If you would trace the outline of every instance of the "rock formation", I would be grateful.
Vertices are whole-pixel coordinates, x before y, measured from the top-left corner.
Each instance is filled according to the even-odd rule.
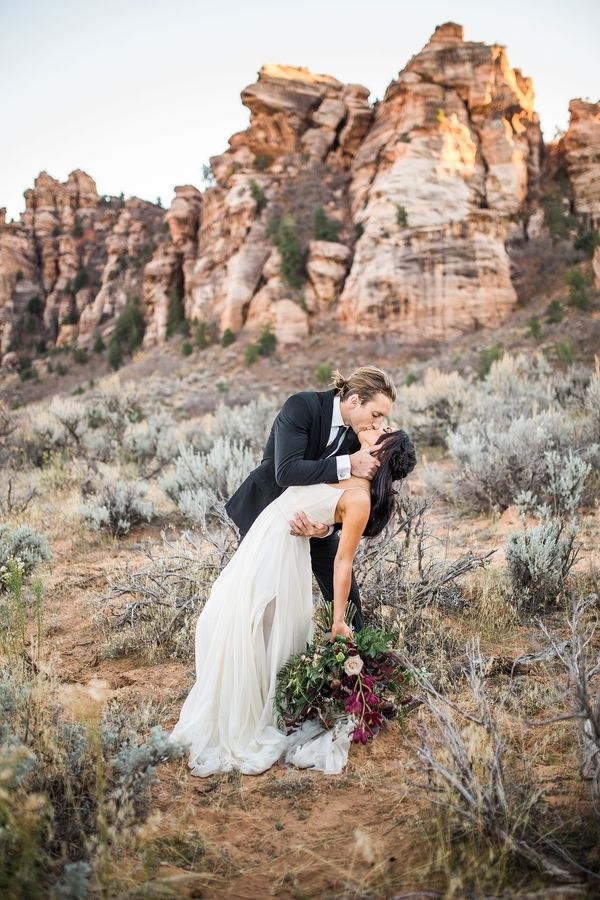
[[[498,325],[517,303],[505,246],[539,176],[541,137],[530,81],[509,67],[504,48],[463,41],[462,27],[448,24],[437,29],[427,46],[412,60],[389,87],[376,113],[374,124],[354,159],[350,189],[353,214],[363,229],[340,301],[338,314],[343,322],[362,333],[382,328],[398,330],[406,339],[438,338],[485,325]]]
[[[539,199],[543,148],[531,81],[509,65],[504,47],[465,41],[460,25],[443,24],[389,86],[381,103],[369,104],[369,89],[301,68],[267,65],[240,95],[250,114],[248,129],[231,136],[227,151],[210,159],[215,183],[203,192],[190,185],[177,187],[169,212],[143,200],[100,197],[90,176],[75,170],[63,185],[43,171],[25,194],[26,208],[19,223],[7,223],[0,213],[0,351],[5,362],[15,363],[15,350],[33,355],[54,344],[91,347],[97,335],[108,338],[125,303],[138,300],[146,320],[145,345],[164,342],[179,316],[251,336],[269,324],[281,345],[301,341],[324,321],[336,322],[354,334],[386,332],[400,343],[435,340],[503,321],[516,304],[509,257],[512,247],[544,226]],[[546,159],[566,170],[573,210],[588,229],[600,223],[600,104],[572,101],[569,132]],[[600,284],[600,257],[593,264]]]
[[[575,212],[590,228],[600,229],[600,102],[594,104],[580,100],[572,100],[569,105],[570,120],[568,129],[561,142],[561,147],[573,193]]]

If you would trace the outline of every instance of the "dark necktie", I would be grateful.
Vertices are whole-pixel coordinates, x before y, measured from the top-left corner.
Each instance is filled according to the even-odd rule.
[[[338,430],[332,441],[326,446],[324,453],[324,458],[327,458],[335,454],[341,445],[347,430],[346,426],[336,426]]]

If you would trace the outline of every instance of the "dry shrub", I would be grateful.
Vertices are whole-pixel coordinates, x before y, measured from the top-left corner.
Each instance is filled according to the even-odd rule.
[[[469,698],[468,709],[457,706],[441,695],[424,679],[425,703],[429,718],[422,720],[420,730],[421,744],[417,751],[425,778],[418,785],[439,810],[438,829],[438,858],[444,858],[448,873],[454,872],[454,889],[470,892],[492,887],[496,890],[506,887],[519,867],[536,869],[549,879],[563,883],[582,883],[586,877],[595,877],[582,867],[554,840],[545,824],[540,801],[541,793],[533,782],[526,753],[513,745],[510,735],[502,732],[499,714],[494,711],[483,683],[485,665],[477,641],[467,645]]]
[[[148,561],[144,566],[126,570],[109,578],[109,592],[103,598],[103,612],[100,619],[108,644],[104,651],[107,656],[140,655],[148,660],[175,658],[189,661],[193,656],[195,622],[200,611],[208,598],[213,582],[233,553],[235,544],[234,532],[230,526],[219,529],[212,528],[201,534],[186,532],[178,540],[172,541],[162,534],[162,545],[147,546],[144,551]]]
[[[150,806],[150,793],[157,765],[182,757],[183,748],[171,743],[162,728],[152,724],[156,714],[150,704],[126,710],[113,703],[103,707],[102,688],[91,686],[77,716],[68,715],[59,699],[60,684],[43,656],[41,644],[23,640],[22,622],[33,624],[20,584],[10,586],[14,594],[8,633],[16,636],[10,647],[3,645],[0,667],[0,891],[10,897],[45,897],[53,884],[61,896],[85,896],[88,887],[108,896],[113,860],[122,848],[134,849],[134,826],[146,819]]]

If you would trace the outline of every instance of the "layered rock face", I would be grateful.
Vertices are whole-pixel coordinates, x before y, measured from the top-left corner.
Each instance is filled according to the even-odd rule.
[[[108,338],[126,301],[138,299],[146,319],[145,345],[160,343],[168,337],[171,312],[250,336],[269,324],[281,344],[300,342],[324,322],[336,322],[352,334],[390,334],[399,344],[435,340],[504,321],[517,303],[508,255],[512,245],[544,227],[538,199],[543,148],[531,81],[510,66],[503,46],[465,41],[461,26],[447,22],[391,83],[381,103],[369,104],[369,89],[301,68],[267,65],[240,96],[250,113],[248,129],[232,136],[226,152],[210,160],[215,183],[202,192],[192,185],[178,186],[169,212],[145,201],[100,197],[90,176],[75,170],[63,185],[43,172],[26,196],[26,210],[19,223],[6,224],[0,214],[0,353],[25,348],[30,355],[45,344],[91,346],[97,334]],[[567,172],[575,212],[589,228],[600,222],[600,104],[572,101],[570,127],[555,155]],[[596,253],[595,272],[600,284],[600,259]]]
[[[572,100],[569,105],[570,120],[568,129],[561,142],[561,147],[573,193],[575,211],[588,227],[600,229],[600,102],[594,104],[578,100]]]
[[[354,159],[350,189],[353,214],[363,229],[339,304],[339,319],[361,333],[383,327],[394,329],[410,340],[436,338],[482,326],[499,324],[513,309],[516,301],[505,243],[518,228],[514,221],[524,212],[539,177],[541,135],[533,104],[532,84],[509,66],[503,47],[463,41],[462,27],[450,24],[438,28],[430,41],[389,87],[371,129]]]
[[[242,100],[251,112],[249,129],[231,137],[229,151],[210,160],[217,183],[204,196],[198,236],[198,259],[186,272],[185,285],[186,316],[215,321],[221,330],[255,330],[269,323],[282,343],[299,339],[309,332],[310,321],[321,312],[323,303],[337,298],[349,264],[351,232],[347,190],[347,170],[372,121],[367,89],[356,85],[344,85],[329,76],[312,75],[307,69],[266,65],[260,72],[258,82],[242,91]],[[280,255],[267,231],[269,222],[286,216],[291,219],[308,258],[308,278],[301,293],[282,277]],[[346,230],[346,243],[333,248],[309,248],[314,212],[319,205]],[[326,277],[323,267],[331,269]]]
[[[19,223],[2,224],[0,228],[0,349],[5,355],[12,346],[26,346],[33,352],[45,345],[79,344],[87,347],[101,327],[105,336],[110,334],[115,318],[127,301],[140,296],[143,267],[155,252],[163,211],[150,203],[132,198],[127,201],[99,196],[92,177],[76,169],[63,184],[42,171],[33,188],[25,192],[26,209]]]

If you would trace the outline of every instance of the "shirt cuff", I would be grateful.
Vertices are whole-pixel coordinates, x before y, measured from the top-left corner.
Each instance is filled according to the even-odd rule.
[[[334,526],[332,525],[330,525],[328,529],[328,532],[322,537],[326,538],[330,536],[333,532],[334,530]]]
[[[349,479],[351,475],[351,464],[349,455],[344,455],[336,457],[337,473],[339,481]]]

